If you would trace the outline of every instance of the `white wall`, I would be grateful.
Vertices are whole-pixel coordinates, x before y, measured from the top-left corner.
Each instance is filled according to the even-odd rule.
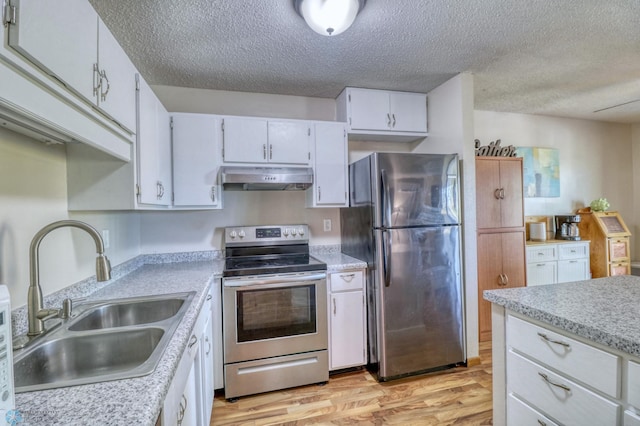
[[[588,206],[592,200],[602,197],[607,198],[611,205],[610,210],[619,211],[627,224],[633,230],[638,231],[638,221],[635,217],[634,211],[632,125],[618,124],[584,120],[521,114],[475,111],[475,137],[484,145],[497,139],[502,140],[502,146],[511,145],[518,146],[555,148],[559,150],[560,162],[560,198],[525,198],[525,215],[552,215],[573,213],[579,208]],[[636,135],[636,143],[640,143],[640,137]],[[640,158],[640,154],[636,150],[635,155]]]
[[[70,215],[67,209],[66,163],[65,146],[49,146],[13,132],[0,129],[0,282],[9,286],[13,308],[25,304],[29,282],[29,245],[35,233],[50,222],[69,218],[83,220],[100,230],[110,228],[111,246],[106,252],[114,266],[137,255],[139,244],[139,223],[136,215],[129,213],[100,214],[96,213]],[[92,239],[82,231],[74,229],[57,229],[44,238],[40,247],[40,282],[45,295],[72,284],[95,274],[95,246]]]

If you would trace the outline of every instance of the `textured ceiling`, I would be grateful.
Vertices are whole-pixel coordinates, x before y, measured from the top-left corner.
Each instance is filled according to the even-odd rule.
[[[296,13],[290,0],[90,0],[149,84],[334,98],[347,86],[428,92],[460,72],[472,72],[475,77],[475,109],[540,114],[631,123],[640,122],[640,101],[599,112],[594,111],[640,99],[640,0],[369,0],[351,28],[337,37],[324,37],[313,32]]]

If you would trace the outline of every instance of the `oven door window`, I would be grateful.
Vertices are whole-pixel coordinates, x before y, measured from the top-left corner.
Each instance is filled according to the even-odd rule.
[[[238,342],[245,342],[282,337],[316,333],[317,329],[316,300],[316,286],[312,284],[307,286],[286,287],[267,289],[240,291],[236,292],[237,302],[237,336]]]

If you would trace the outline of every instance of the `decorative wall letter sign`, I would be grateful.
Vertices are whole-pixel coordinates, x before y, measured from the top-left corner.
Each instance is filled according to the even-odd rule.
[[[475,138],[475,155],[478,156],[508,157],[516,157],[516,148],[512,145],[501,147],[501,142],[500,138],[495,141],[490,142],[488,146],[481,146],[481,141]]]

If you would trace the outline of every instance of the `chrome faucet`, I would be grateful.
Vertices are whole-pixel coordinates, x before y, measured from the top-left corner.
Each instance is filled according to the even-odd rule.
[[[104,252],[104,246],[102,238],[96,229],[86,223],[75,220],[62,220],[49,224],[36,233],[31,242],[30,249],[30,283],[27,302],[28,329],[27,338],[30,340],[45,333],[44,321],[57,316],[63,318],[70,315],[71,305],[69,300],[63,301],[63,309],[44,309],[42,290],[39,283],[39,246],[44,237],[52,231],[62,227],[75,227],[86,231],[94,240],[98,256],[96,260],[96,277],[97,281],[106,281],[110,279],[110,274],[111,270],[110,263]]]

